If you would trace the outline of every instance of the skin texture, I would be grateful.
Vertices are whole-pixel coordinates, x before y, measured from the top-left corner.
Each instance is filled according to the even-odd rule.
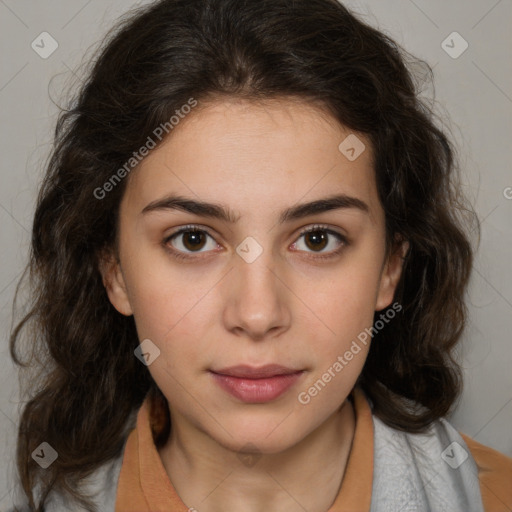
[[[351,132],[313,105],[288,99],[274,100],[263,103],[229,100],[216,101],[192,112],[173,131],[167,139],[149,154],[131,175],[120,207],[119,261],[113,256],[102,265],[103,279],[113,306],[124,315],[134,315],[140,340],[149,338],[162,352],[148,368],[169,403],[172,424],[171,437],[159,452],[169,477],[185,504],[202,512],[226,510],[257,511],[271,510],[320,512],[327,510],[337,496],[348,456],[355,426],[353,407],[346,399],[363,367],[369,346],[361,345],[361,351],[305,406],[298,401],[299,392],[307,391],[366,328],[372,327],[374,313],[390,305],[400,276],[405,244],[385,259],[385,216],[377,195],[369,140],[358,134],[367,147],[355,161],[349,161],[337,147]],[[217,386],[209,370],[240,364],[259,366],[272,363],[305,370],[297,383],[281,397],[263,404],[242,403]],[[231,211],[237,223],[200,216],[171,208],[140,213],[148,204],[171,193],[182,195],[194,200],[222,204]],[[358,198],[368,205],[369,213],[352,208],[330,210],[280,224],[279,215],[283,209],[341,193]],[[184,234],[164,243],[178,228],[195,223],[210,234],[194,254]],[[302,229],[320,224],[348,238],[348,246],[328,232],[326,246],[300,235]],[[251,264],[235,251],[246,237],[253,237],[264,251]],[[176,260],[169,248],[191,255],[188,260]],[[257,463],[246,464],[240,454],[257,454]],[[340,253],[324,260],[318,257],[342,248]]]

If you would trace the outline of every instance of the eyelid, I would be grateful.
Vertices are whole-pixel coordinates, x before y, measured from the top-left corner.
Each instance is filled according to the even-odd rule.
[[[211,233],[211,228],[204,226],[200,224],[188,224],[182,226],[178,228],[172,233],[166,237],[168,239],[173,238],[172,237],[185,231],[203,231],[213,237]]]
[[[302,229],[299,234],[299,236],[301,236],[306,233],[313,232],[319,230],[325,231],[339,236],[341,238],[347,238],[342,234],[340,233],[335,229],[325,224],[314,224]]]

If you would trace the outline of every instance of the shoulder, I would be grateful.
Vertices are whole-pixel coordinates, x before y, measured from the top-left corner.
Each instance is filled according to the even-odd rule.
[[[124,444],[118,455],[100,466],[91,474],[86,478],[81,481],[83,493],[90,497],[100,512],[114,512],[119,477],[124,457],[127,441],[129,434],[135,427],[137,410],[130,415],[123,433]],[[71,509],[75,512],[89,512],[80,506],[75,502],[71,502],[67,497],[56,491],[51,490],[45,503],[45,512],[69,512]],[[26,499],[19,490],[19,481],[17,485],[18,491],[16,505],[7,512],[31,512]]]
[[[96,469],[90,476],[83,480],[83,489],[86,494],[91,497],[95,505],[103,512],[114,512],[118,480],[124,453],[124,448],[122,453],[114,459]],[[45,512],[67,512],[71,510],[78,512],[86,512],[88,511],[57,491],[51,491],[45,503]],[[8,512],[30,512],[30,509],[26,499],[18,499],[16,507],[9,509]]]
[[[505,511],[512,510],[512,458],[509,457],[491,448],[477,442],[465,434],[461,434],[476,463],[478,470],[481,491],[486,511]]]
[[[390,427],[374,416],[374,487],[375,497],[380,496],[384,503],[392,503],[391,508],[379,507],[378,510],[391,510],[401,495],[402,503],[436,504],[435,510],[478,510],[488,512],[504,512],[512,510],[512,459],[497,451],[479,443],[467,436],[458,432],[447,420],[443,419],[433,422],[424,433],[418,434],[399,431]],[[400,482],[398,492],[396,482]]]
[[[374,475],[372,503],[376,504],[372,511],[414,510],[459,511],[484,512],[480,490],[477,466],[463,438],[447,420],[441,419],[434,422],[422,433],[410,433],[391,428],[374,415]]]

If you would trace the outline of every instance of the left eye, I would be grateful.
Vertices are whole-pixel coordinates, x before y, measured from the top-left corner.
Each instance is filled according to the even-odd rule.
[[[299,240],[293,244],[295,249],[316,252],[325,252],[329,253],[334,251],[346,242],[345,237],[338,233],[329,229],[322,227],[312,227],[314,228],[309,228],[301,233]],[[337,242],[332,240],[337,238]],[[324,250],[326,247],[331,249]]]

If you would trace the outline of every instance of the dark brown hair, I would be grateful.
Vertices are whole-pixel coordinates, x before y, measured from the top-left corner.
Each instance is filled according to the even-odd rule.
[[[420,94],[406,61],[419,63],[383,33],[367,25],[334,0],[161,0],[130,14],[108,35],[71,107],[60,114],[55,133],[55,143],[37,201],[28,271],[31,294],[30,311],[17,323],[11,337],[11,354],[17,365],[41,368],[20,419],[16,464],[32,510],[43,511],[46,496],[52,488],[71,495],[91,510],[96,510],[79,488],[80,480],[122,451],[126,421],[150,392],[158,400],[163,398],[147,369],[132,353],[139,343],[133,317],[123,317],[110,304],[98,269],[100,253],[115,247],[118,210],[127,179],[121,181],[99,200],[93,193],[113,176],[154,131],[192,97],[202,104],[226,96],[254,100],[288,97],[323,105],[341,124],[368,137],[372,144],[379,197],[385,212],[387,247],[390,252],[398,235],[410,243],[395,298],[404,308],[397,318],[376,334],[359,382],[374,405],[374,413],[391,427],[418,432],[451,409],[460,391],[460,371],[451,353],[464,328],[466,316],[464,297],[474,255],[468,235],[471,225],[479,231],[478,221],[459,192],[455,149]],[[29,454],[44,440],[58,452],[58,460],[41,472]],[[29,347],[25,361],[21,359],[18,344],[26,331]],[[41,490],[38,499],[33,495],[37,485]]]

